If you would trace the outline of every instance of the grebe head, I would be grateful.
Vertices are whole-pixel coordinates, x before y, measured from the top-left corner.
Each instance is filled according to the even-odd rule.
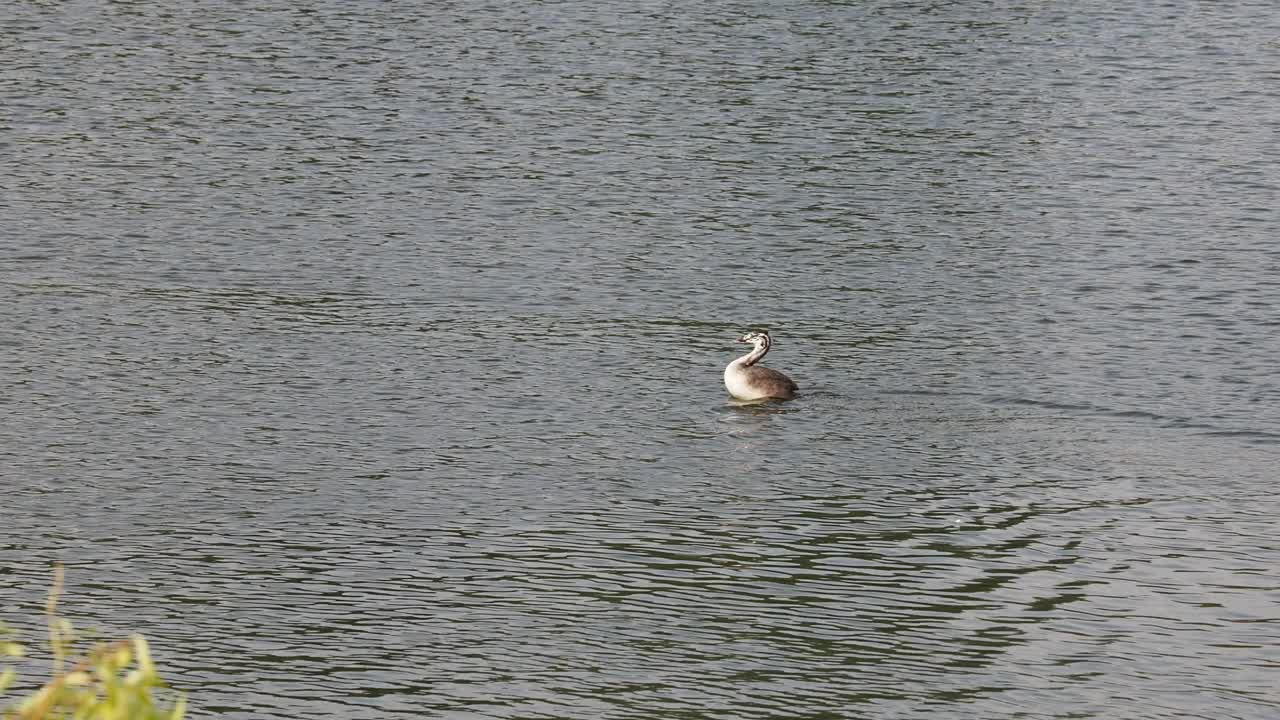
[[[745,334],[736,340],[739,343],[749,343],[758,345],[769,341],[769,337],[767,332],[759,332],[753,331]]]

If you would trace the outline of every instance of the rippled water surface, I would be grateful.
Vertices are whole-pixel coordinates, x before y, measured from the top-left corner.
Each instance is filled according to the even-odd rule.
[[[51,561],[68,566],[67,614],[110,633],[144,632],[197,718],[1275,718],[1280,711],[1280,543],[1278,539],[1280,248],[1277,244],[1280,18],[1269,3],[638,2],[44,3],[0,0],[0,479],[0,617],[37,638]],[[803,397],[782,405],[729,405],[720,379],[739,333],[762,326],[775,334],[768,363],[796,377]]]

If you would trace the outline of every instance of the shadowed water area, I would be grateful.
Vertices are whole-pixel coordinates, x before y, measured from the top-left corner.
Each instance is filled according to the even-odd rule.
[[[1280,712],[1280,549],[1276,484],[1280,444],[1280,247],[1277,243],[1280,17],[1270,3],[703,2],[315,3],[0,2],[0,617],[38,641],[51,561],[68,566],[67,615],[110,634],[145,633],[167,678],[189,695],[192,718],[1152,718],[1272,719]],[[796,378],[803,396],[784,405],[730,405],[720,375],[751,328],[773,332],[768,364]]]

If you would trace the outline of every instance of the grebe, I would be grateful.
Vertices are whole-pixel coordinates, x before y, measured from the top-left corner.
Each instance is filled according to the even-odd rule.
[[[724,383],[729,393],[737,399],[745,400],[780,399],[793,399],[798,391],[798,386],[788,377],[779,371],[755,365],[771,348],[771,339],[767,332],[750,332],[737,339],[737,343],[754,343],[754,349],[748,354],[729,363],[724,372]]]

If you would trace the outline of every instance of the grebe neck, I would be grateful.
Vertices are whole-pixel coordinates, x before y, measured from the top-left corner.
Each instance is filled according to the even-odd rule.
[[[735,364],[741,367],[749,367],[755,364],[766,355],[771,346],[771,342],[768,336],[761,336],[755,339],[755,347],[751,352],[737,360]]]

